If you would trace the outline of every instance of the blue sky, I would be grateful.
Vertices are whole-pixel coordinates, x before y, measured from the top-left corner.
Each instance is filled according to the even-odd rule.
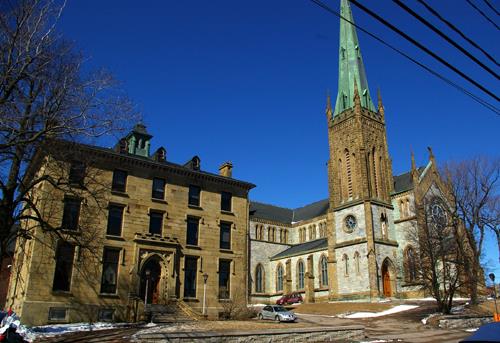
[[[251,199],[287,207],[297,207],[328,197],[326,165],[328,154],[324,96],[329,89],[335,98],[337,88],[338,19],[307,0],[241,1],[188,1],[70,0],[59,27],[66,38],[73,40],[88,58],[89,67],[105,67],[114,73],[130,96],[138,105],[149,131],[154,135],[153,148],[164,145],[169,161],[183,163],[195,155],[200,155],[203,170],[216,172],[222,162],[229,160],[234,164],[234,177],[255,183],[257,187],[250,194]],[[427,163],[427,146],[432,146],[438,162],[463,159],[479,154],[498,155],[499,147],[500,117],[365,35],[358,33],[372,95],[380,88],[386,110],[388,142],[395,176],[410,169],[410,150],[414,149],[418,165]],[[499,88],[496,80],[389,1],[363,2],[496,93]],[[499,56],[498,31],[463,0],[431,1],[435,8],[494,56]],[[476,93],[481,93],[357,9],[352,8],[356,22]],[[487,257],[499,265],[493,236],[488,240]],[[415,0],[408,0],[407,4],[443,29]],[[463,42],[474,55],[487,62],[479,52]],[[324,1],[332,7],[339,8],[339,1]],[[485,11],[494,19],[494,14],[485,7]],[[446,30],[454,39],[458,37]]]

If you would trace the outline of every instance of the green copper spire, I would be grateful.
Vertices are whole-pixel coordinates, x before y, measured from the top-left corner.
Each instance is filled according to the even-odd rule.
[[[374,112],[376,111],[370,95],[364,66],[361,54],[357,35],[355,27],[347,21],[340,19],[339,62],[339,72],[338,91],[334,114],[334,116],[354,106],[354,91],[355,85],[357,86],[361,102],[361,106]],[[341,16],[354,23],[351,8],[348,0],[341,0]]]

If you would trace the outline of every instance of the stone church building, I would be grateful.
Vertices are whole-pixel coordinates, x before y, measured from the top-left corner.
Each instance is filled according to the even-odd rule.
[[[140,123],[113,148],[64,143],[49,153],[40,152],[31,165],[33,178],[45,175],[68,181],[56,188],[49,182],[43,182],[34,191],[33,197],[41,206],[38,211],[48,220],[43,229],[28,220],[20,225],[33,226],[32,235],[18,239],[5,305],[19,314],[23,322],[30,325],[89,320],[132,320],[146,303],[159,304],[174,301],[200,314],[216,317],[227,302],[234,301],[270,303],[289,292],[300,292],[306,302],[352,299],[378,300],[383,297],[422,297],[418,281],[416,258],[418,246],[409,234],[423,221],[415,213],[416,204],[432,204],[442,188],[431,150],[428,166],[417,168],[412,156],[411,171],[393,177],[387,141],[384,109],[380,95],[376,107],[370,94],[357,33],[351,23],[340,21],[340,32],[338,91],[334,104],[327,97],[326,118],[329,145],[328,176],[329,197],[300,208],[291,209],[250,201],[249,192],[256,185],[232,178],[232,163],[222,163],[218,174],[204,171],[197,155],[182,165],[168,161],[164,147],[151,151],[151,136]],[[341,14],[353,22],[349,1],[341,0]],[[71,152],[61,158],[60,151]]]

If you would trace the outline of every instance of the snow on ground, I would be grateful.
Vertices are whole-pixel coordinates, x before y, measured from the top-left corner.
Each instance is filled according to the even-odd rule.
[[[350,314],[344,315],[339,315],[339,317],[344,318],[352,319],[361,318],[367,318],[378,317],[396,313],[405,311],[413,309],[419,307],[418,305],[399,305],[385,311],[377,312],[358,312]]]
[[[117,328],[129,326],[129,323],[110,323],[99,322],[95,323],[81,323],[63,324],[49,325],[33,327],[28,329],[30,333],[37,337],[49,337],[63,334],[72,332],[91,331],[95,331],[100,330]]]
[[[478,328],[469,328],[471,329],[467,329],[464,331],[469,332],[474,332],[478,330]]]
[[[437,313],[433,313],[422,319],[421,321],[423,325],[427,325],[428,320],[434,317],[442,315],[443,314],[439,312]]]
[[[198,323],[194,322],[189,322],[185,323],[174,323],[166,325],[155,325],[146,329],[142,329],[135,333],[132,337],[135,338],[139,336],[139,335],[155,333],[181,332],[188,332],[195,331],[199,325]]]

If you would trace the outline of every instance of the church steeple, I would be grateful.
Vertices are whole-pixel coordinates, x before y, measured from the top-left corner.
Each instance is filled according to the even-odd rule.
[[[334,114],[334,116],[354,106],[354,85],[357,84],[359,95],[361,102],[361,107],[377,112],[371,98],[362,57],[355,26],[341,18],[340,23],[339,58],[339,68],[338,91]],[[341,16],[354,24],[351,8],[348,0],[341,0]]]

